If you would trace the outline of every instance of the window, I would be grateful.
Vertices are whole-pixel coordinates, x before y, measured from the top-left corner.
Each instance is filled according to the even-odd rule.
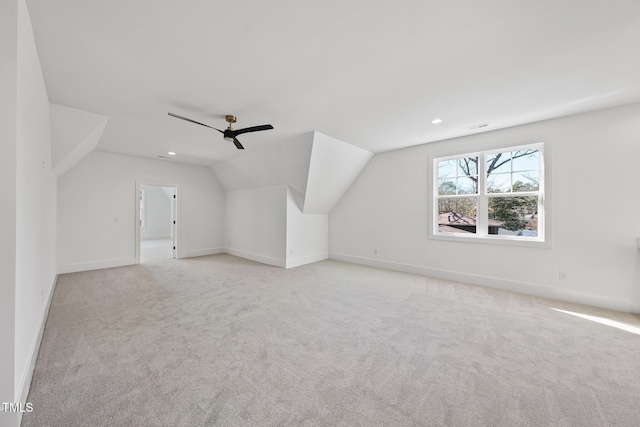
[[[544,223],[543,144],[530,145],[434,159],[434,213],[433,236],[441,236],[483,238],[544,242]]]
[[[139,215],[139,224],[141,228],[144,228],[146,224],[145,208],[146,206],[146,189],[142,188],[141,187],[139,197],[140,199],[139,204],[140,208]]]

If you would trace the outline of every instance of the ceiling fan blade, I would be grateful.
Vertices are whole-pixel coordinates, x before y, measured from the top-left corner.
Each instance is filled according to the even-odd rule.
[[[245,128],[242,129],[234,130],[234,134],[237,135],[250,132],[260,131],[273,129],[273,126],[269,124],[265,125],[263,125]]]
[[[240,142],[234,137],[233,139],[233,143],[234,143],[237,149],[244,149],[244,148]]]
[[[173,117],[197,124],[203,126],[216,130],[222,133],[224,133],[224,131],[218,129],[199,122],[193,120],[176,114],[169,112],[168,111],[168,115]]]

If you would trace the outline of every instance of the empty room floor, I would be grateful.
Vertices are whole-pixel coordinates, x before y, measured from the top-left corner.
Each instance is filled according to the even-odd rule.
[[[638,316],[329,260],[287,270],[223,254],[179,260],[159,258],[140,265],[61,275],[57,284],[28,399],[35,411],[24,414],[22,426],[358,426],[421,426],[640,425],[640,320]],[[607,318],[610,324],[593,321]]]
[[[160,262],[162,260],[173,259],[173,239],[151,239],[149,240],[140,240],[140,262],[143,264],[152,264]]]

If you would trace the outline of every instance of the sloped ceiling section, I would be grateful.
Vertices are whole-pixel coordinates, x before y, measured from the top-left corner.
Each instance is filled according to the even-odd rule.
[[[210,168],[225,191],[233,191],[261,187],[269,187],[279,185],[288,185],[299,194],[304,194],[306,187],[313,140],[313,133],[309,132],[300,136],[294,141],[272,145],[260,150],[253,151],[247,150],[240,155],[232,159],[217,163]]]
[[[318,132],[313,132],[303,135],[296,141],[284,143],[253,152],[247,152],[235,158],[215,164],[211,169],[225,191],[233,191],[254,188],[288,185],[301,211],[306,214],[328,214],[340,199],[372,157],[373,153]]]
[[[102,135],[109,117],[51,103],[52,161],[54,173],[59,177],[69,170],[88,154],[95,149]]]
[[[329,214],[373,156],[371,152],[320,133],[314,132],[313,143],[303,210],[304,214]]]

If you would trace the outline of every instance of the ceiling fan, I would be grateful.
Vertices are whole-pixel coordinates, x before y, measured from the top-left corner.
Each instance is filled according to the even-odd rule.
[[[273,126],[269,124],[234,130],[231,125],[232,123],[236,123],[236,116],[232,115],[226,115],[225,119],[229,124],[226,130],[221,130],[196,121],[170,112],[167,115],[180,119],[213,129],[223,133],[223,138],[226,140],[232,141],[237,149],[244,149],[241,143],[237,140],[236,136],[244,133],[267,130],[273,129]]]

